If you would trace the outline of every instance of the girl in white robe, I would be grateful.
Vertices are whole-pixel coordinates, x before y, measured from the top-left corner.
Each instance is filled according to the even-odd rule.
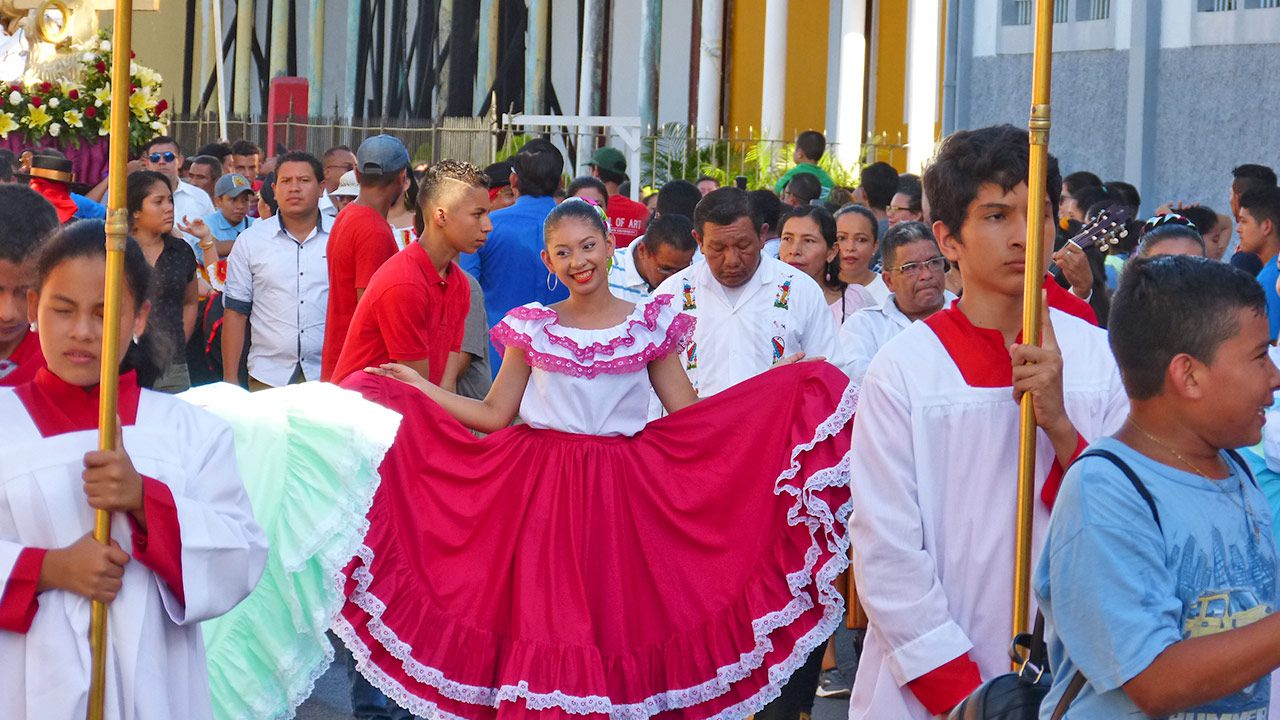
[[[227,612],[254,588],[265,564],[266,541],[252,513],[237,471],[231,431],[221,420],[176,398],[141,389],[134,368],[146,363],[136,341],[146,327],[149,269],[139,247],[130,239],[125,254],[119,407],[123,449],[109,453],[95,450],[105,268],[104,230],[101,222],[82,222],[62,229],[43,249],[31,305],[48,366],[30,383],[0,392],[0,636],[0,717],[10,720],[86,717],[91,667],[88,636],[91,600],[108,601],[105,717],[111,720],[204,720],[212,716],[200,622]],[[112,511],[112,545],[102,547],[91,538],[94,508]]]

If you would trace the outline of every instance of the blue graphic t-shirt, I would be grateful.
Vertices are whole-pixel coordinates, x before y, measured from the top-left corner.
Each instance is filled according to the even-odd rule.
[[[1160,527],[1144,499],[1116,466],[1103,458],[1085,458],[1069,470],[1058,496],[1034,580],[1036,594],[1047,621],[1054,686],[1042,706],[1041,719],[1048,719],[1075,671],[1081,670],[1089,681],[1066,716],[1100,720],[1143,716],[1121,687],[1148,667],[1163,650],[1182,640],[1226,631],[1263,619],[1277,608],[1277,557],[1267,500],[1235,462],[1222,455],[1233,476],[1216,482],[1156,462],[1109,437],[1091,446],[1115,453],[1130,466],[1154,498],[1160,517]],[[1175,720],[1210,717],[1220,720],[1249,720],[1266,717],[1270,696],[1269,676],[1228,697],[1169,717]]]

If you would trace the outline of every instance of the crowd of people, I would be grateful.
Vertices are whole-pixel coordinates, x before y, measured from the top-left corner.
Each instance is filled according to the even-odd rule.
[[[1263,443],[1264,419],[1280,380],[1271,352],[1280,334],[1280,189],[1269,166],[1244,164],[1231,171],[1229,213],[1181,199],[1142,219],[1135,186],[1048,164],[1043,259],[1027,264],[1029,136],[1008,125],[952,134],[919,178],[879,161],[862,167],[857,188],[840,187],[820,166],[827,141],[815,130],[798,134],[792,166],[773,188],[720,187],[713,177],[669,181],[637,203],[623,153],[599,147],[582,177],[566,178],[564,154],[542,138],[486,169],[452,159],[415,167],[402,141],[386,134],[325,151],[264,153],[249,141],[207,144],[188,157],[173,137],[155,137],[130,166],[120,424],[134,428],[124,449],[84,453],[83,436],[95,427],[103,300],[105,186],[76,185],[65,157],[48,148],[0,159],[0,365],[1,466],[0,541],[0,659],[25,671],[0,677],[0,715],[47,717],[50,686],[80,687],[79,667],[46,674],[81,650],[88,600],[115,600],[117,718],[210,717],[198,622],[225,613],[255,590],[275,531],[259,525],[237,474],[230,431],[171,395],[220,381],[255,392],[331,382],[401,415],[357,557],[345,566],[345,600],[332,629],[351,651],[352,705],[356,718],[488,717],[505,702],[528,712],[798,720],[818,697],[850,697],[850,720],[945,716],[1009,666],[1020,398],[1030,392],[1037,432],[1034,599],[1046,623],[1052,684],[1041,717],[1066,707],[1070,717],[1267,717],[1271,671],[1280,665],[1273,497],[1280,497],[1280,441]],[[845,610],[836,576],[849,565],[866,623],[853,634],[859,660],[852,688],[842,682],[832,638]],[[1043,270],[1043,343],[1021,341],[1024,274]],[[100,547],[85,536],[91,506],[128,517],[122,543]],[[73,715],[84,699],[71,691],[58,700]]]

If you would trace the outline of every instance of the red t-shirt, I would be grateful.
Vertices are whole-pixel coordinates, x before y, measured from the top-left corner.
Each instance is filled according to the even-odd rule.
[[[34,379],[38,371],[47,365],[36,333],[28,331],[24,337],[8,358],[0,360],[0,387],[16,387]]]
[[[371,208],[353,203],[339,212],[331,229],[327,247],[327,257],[330,284],[322,358],[321,380],[330,380],[340,357],[357,304],[356,290],[367,289],[374,274],[387,260],[396,254],[397,248],[392,230],[386,218]]]
[[[441,278],[421,244],[415,243],[390,259],[374,274],[351,322],[347,339],[332,376],[332,382],[340,382],[352,373],[395,360],[412,361],[429,360],[428,380],[438,385],[441,381],[449,353],[460,350],[470,303],[470,288],[465,276],[456,263],[451,263],[445,277]]]
[[[618,247],[625,247],[645,233],[649,212],[646,206],[623,195],[619,194],[609,197],[607,205],[607,212],[611,229]]]

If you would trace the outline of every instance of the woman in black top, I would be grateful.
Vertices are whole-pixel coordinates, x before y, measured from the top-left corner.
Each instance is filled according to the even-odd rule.
[[[195,327],[198,298],[196,274],[197,264],[194,252],[186,241],[172,235],[174,218],[172,190],[167,177],[157,172],[141,171],[129,176],[127,186],[127,207],[130,224],[130,233],[140,245],[148,262],[154,269],[150,297],[152,306],[147,333],[161,350],[162,371],[154,386],[155,390],[176,393],[190,388],[190,380],[183,350]]]

